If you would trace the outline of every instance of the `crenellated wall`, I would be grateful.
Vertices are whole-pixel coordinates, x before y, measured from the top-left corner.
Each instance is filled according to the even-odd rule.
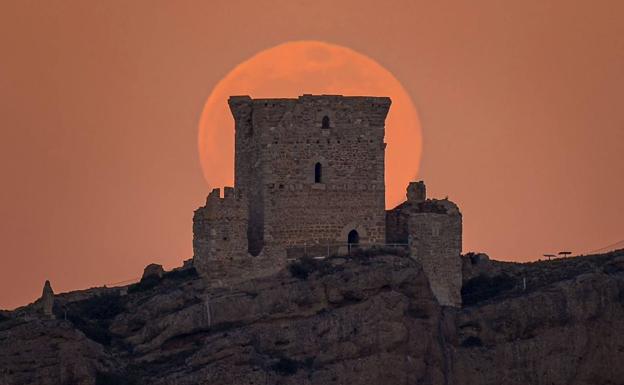
[[[220,198],[220,189],[216,188],[208,195],[205,206],[201,207],[195,211],[193,219],[193,240],[194,262],[195,267],[203,271],[211,269],[212,265],[217,266],[247,256],[247,207],[242,193],[231,187],[224,187],[224,196]]]

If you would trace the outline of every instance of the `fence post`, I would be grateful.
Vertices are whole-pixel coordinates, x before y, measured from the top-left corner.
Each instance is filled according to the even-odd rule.
[[[526,277],[523,277],[523,291],[526,291]]]

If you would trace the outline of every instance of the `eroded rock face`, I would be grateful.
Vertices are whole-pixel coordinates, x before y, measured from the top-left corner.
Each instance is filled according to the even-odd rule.
[[[428,368],[423,364],[427,358],[441,360],[440,350],[437,345],[412,343],[430,330],[437,330],[439,311],[420,270],[407,258],[381,257],[364,264],[352,261],[335,261],[311,267],[307,277],[294,277],[287,271],[271,278],[248,281],[232,288],[204,289],[201,280],[160,295],[147,297],[137,312],[126,313],[116,318],[110,329],[134,350],[129,371],[143,378],[157,377],[154,382],[179,384],[358,383],[377,384],[404,381],[405,375],[413,376],[413,381],[423,381],[429,378],[441,379],[442,373],[434,366]]]
[[[509,299],[461,312],[456,319],[456,344],[460,344],[453,352],[454,376],[458,383],[479,385],[490,384],[621,384],[624,379],[624,339],[621,334],[624,330],[624,282],[621,277],[615,278],[603,273],[593,273],[580,276],[573,280],[555,284],[547,290],[532,293],[522,298]]]
[[[503,283],[497,291],[470,297],[470,305],[460,309],[439,306],[419,265],[407,257],[381,256],[355,260],[337,259],[299,263],[270,277],[240,282],[228,287],[216,287],[190,270],[165,273],[160,280],[143,281],[120,290],[106,289],[79,296],[58,295],[54,304],[55,319],[44,318],[26,307],[13,312],[0,313],[0,384],[234,384],[620,384],[624,374],[621,363],[624,359],[624,266],[615,254],[599,260],[581,261],[573,266],[534,265],[501,264],[475,267],[471,279],[477,279],[483,270],[492,277],[464,285],[472,290]],[[530,273],[534,276],[526,286],[521,278]],[[505,279],[495,278],[504,273]]]
[[[453,383],[482,385],[493,384],[624,384],[624,251],[602,256],[571,258],[547,262],[517,264],[478,260],[482,272],[493,277],[507,277],[497,282],[515,282],[512,288],[488,299],[480,300],[456,314],[454,329],[449,339],[453,341],[451,360],[453,364]]]
[[[98,372],[104,373],[113,370],[116,366],[114,358],[109,354],[103,346],[89,339],[69,322],[62,320],[38,319],[25,320],[18,318],[4,318],[0,325],[0,384],[5,385],[31,384],[46,385],[68,384],[87,385],[95,384],[95,380]]]

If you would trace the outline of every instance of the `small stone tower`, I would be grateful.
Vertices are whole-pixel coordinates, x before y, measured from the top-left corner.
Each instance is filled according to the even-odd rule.
[[[462,235],[462,216],[456,204],[447,199],[441,200],[426,198],[426,188],[423,181],[410,183],[407,189],[407,201],[387,212],[387,225],[386,229],[388,242],[409,244],[411,256],[421,263],[424,271],[429,280],[432,291],[441,305],[454,306],[461,306],[461,294],[462,278],[461,267]]]

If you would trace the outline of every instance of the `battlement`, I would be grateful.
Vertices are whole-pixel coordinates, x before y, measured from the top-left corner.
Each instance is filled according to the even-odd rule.
[[[199,208],[195,211],[193,219],[193,243],[195,266],[201,270],[209,270],[211,263],[224,260],[229,260],[246,256],[247,233],[246,235],[248,216],[247,203],[243,198],[243,193],[231,187],[224,187],[224,197],[220,197],[220,188],[214,188],[207,197],[205,206]]]
[[[244,205],[242,192],[231,187],[224,187],[224,194],[221,198],[220,192],[220,188],[214,188],[207,197],[205,208],[208,212],[215,213],[225,210],[236,210],[240,208]]]
[[[333,95],[324,94],[322,95],[305,94],[295,98],[252,98],[248,95],[238,95],[230,96],[228,101],[231,106],[247,105],[251,104],[268,107],[291,105],[298,102],[305,103],[332,105],[343,103],[377,106],[390,108],[391,100],[389,97],[365,96],[355,96]]]
[[[326,129],[325,134],[342,129],[346,135],[354,133],[354,128],[375,128],[383,130],[385,120],[392,101],[386,97],[358,96],[326,95],[303,95],[297,98],[268,98],[254,99],[248,96],[231,96],[228,102],[236,123],[236,131],[242,131],[249,137],[264,133],[273,134],[305,130],[309,134],[313,134],[310,130],[314,128]]]

